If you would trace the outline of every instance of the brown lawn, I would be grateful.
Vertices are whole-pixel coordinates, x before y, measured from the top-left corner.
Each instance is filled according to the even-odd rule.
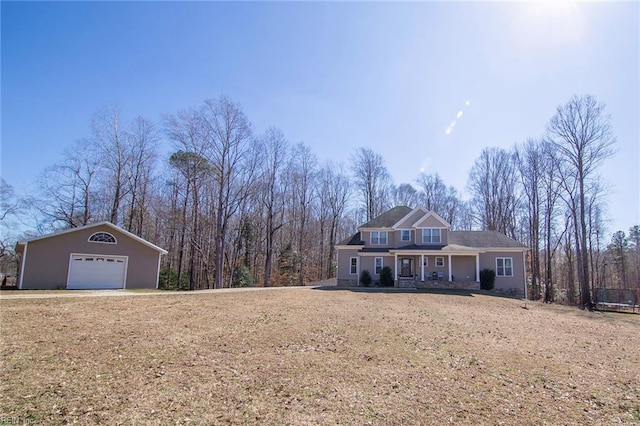
[[[480,295],[334,291],[302,289],[115,297],[1,300],[2,361],[0,399],[0,422],[144,424],[546,424],[640,424],[640,315],[591,313],[571,308],[534,303],[523,309],[523,301]]]

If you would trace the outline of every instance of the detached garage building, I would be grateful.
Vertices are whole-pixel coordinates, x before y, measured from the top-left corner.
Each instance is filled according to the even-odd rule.
[[[167,251],[107,221],[67,230],[17,243],[16,252],[21,255],[19,270],[18,289],[56,289],[60,288],[75,289],[155,289],[158,285],[160,262],[161,257]]]

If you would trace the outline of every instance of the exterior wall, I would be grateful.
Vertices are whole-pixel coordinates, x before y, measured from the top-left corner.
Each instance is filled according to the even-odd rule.
[[[383,257],[383,267],[388,266],[392,269],[392,274],[395,273],[394,260],[394,256],[384,253],[380,253],[379,255],[363,256],[360,257],[360,271],[367,270],[370,272],[373,282],[379,281],[379,274],[375,274],[375,257]]]
[[[361,237],[365,244],[365,247],[382,248],[390,248],[394,247],[395,240],[394,229],[379,229],[381,230],[373,229],[375,230],[365,230],[361,231]],[[387,231],[387,245],[377,245],[379,244],[373,245],[371,243],[371,232],[376,230],[376,232],[383,231]]]
[[[433,245],[447,245],[448,243],[448,234],[449,230],[445,228],[441,228],[441,243],[437,243]],[[422,241],[422,228],[419,228],[414,230],[416,244],[420,245],[423,244]],[[442,225],[437,225],[439,226],[433,226],[433,228],[437,228]],[[428,228],[432,226],[424,226],[424,228]]]
[[[489,252],[480,254],[480,270],[487,268],[496,271],[495,285],[494,290],[497,292],[514,295],[524,295],[524,268],[522,252]],[[497,277],[496,257],[508,257],[513,259],[513,277]]]
[[[395,230],[393,233],[393,240],[392,244],[394,248],[402,247],[407,245],[416,244],[416,230],[408,228],[401,228],[404,229],[408,229],[410,232],[410,241],[401,241],[402,235],[401,229]]]
[[[476,281],[476,260],[475,256],[452,256],[452,273],[454,281]]]
[[[98,226],[62,234],[43,239],[32,241],[27,243],[24,270],[22,278],[22,289],[54,289],[66,287],[71,253],[86,254],[128,256],[128,264],[125,283],[125,288],[157,288],[157,279],[159,252],[107,226]],[[93,234],[100,231],[111,233],[116,239],[118,244],[97,243],[89,242],[88,238]]]
[[[358,252],[359,248],[355,248],[353,249],[341,249],[337,250],[337,261],[338,269],[337,274],[338,284],[339,286],[342,279],[344,281],[355,280],[356,286],[359,278],[358,274],[354,275],[350,274],[350,257],[358,257]]]

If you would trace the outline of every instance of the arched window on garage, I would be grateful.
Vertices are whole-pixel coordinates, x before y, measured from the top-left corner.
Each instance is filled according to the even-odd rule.
[[[117,244],[116,238],[111,234],[106,232],[98,232],[93,234],[89,237],[89,241],[92,242],[100,243]]]

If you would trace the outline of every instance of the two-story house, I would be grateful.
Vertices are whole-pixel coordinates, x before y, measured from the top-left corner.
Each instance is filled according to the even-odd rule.
[[[492,269],[496,272],[495,291],[518,295],[524,294],[525,276],[525,254],[527,247],[501,233],[494,231],[452,231],[450,224],[437,214],[422,207],[412,209],[405,206],[397,206],[359,227],[354,235],[336,244],[338,264],[337,281],[338,286],[358,286],[361,271],[368,270],[374,281],[379,280],[381,270],[387,265],[392,269],[395,287],[457,288],[466,289],[480,289],[479,274],[482,269]]]

